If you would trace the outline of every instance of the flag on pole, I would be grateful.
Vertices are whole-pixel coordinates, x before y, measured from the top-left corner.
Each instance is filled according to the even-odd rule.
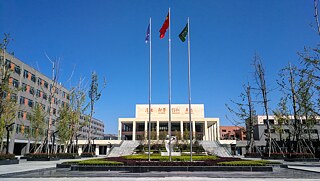
[[[148,43],[150,39],[150,25],[149,23],[147,30],[145,41],[145,43]]]
[[[185,42],[187,34],[188,34],[188,25],[187,23],[185,27],[179,35],[179,39],[180,38],[182,42]]]
[[[169,18],[170,14],[168,12],[168,16],[167,14],[165,21],[162,26],[160,30],[159,29],[160,35],[160,39],[164,38],[166,31],[169,27]]]

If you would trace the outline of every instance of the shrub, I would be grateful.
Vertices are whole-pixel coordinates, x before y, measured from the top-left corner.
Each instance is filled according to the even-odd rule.
[[[5,160],[9,159],[10,160],[15,159],[15,154],[0,154],[0,160]]]
[[[254,153],[246,153],[244,156],[248,158],[260,158],[261,156],[261,154],[257,152],[252,152]]]
[[[83,152],[81,155],[81,157],[94,157],[95,155],[95,153],[93,152]]]
[[[59,157],[61,159],[71,159],[75,158],[79,156],[77,153],[58,153],[56,154],[58,158]]]

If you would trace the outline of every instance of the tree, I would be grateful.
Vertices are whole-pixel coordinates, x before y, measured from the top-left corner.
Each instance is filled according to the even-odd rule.
[[[259,94],[263,95],[262,96],[263,101],[264,112],[266,116],[267,133],[267,137],[268,139],[266,147],[267,147],[268,154],[269,158],[271,153],[272,147],[272,141],[270,129],[269,112],[268,103],[269,101],[267,97],[268,93],[266,84],[265,75],[265,70],[262,64],[262,61],[260,57],[256,54],[254,57],[255,76],[256,84],[258,87]]]
[[[291,124],[293,129],[292,132],[293,138],[292,136],[292,141],[289,146],[290,147],[289,151],[298,153],[311,152],[312,154],[312,145],[306,145],[305,141],[302,137],[303,133],[303,119],[305,122],[309,122],[309,119],[313,117],[313,104],[311,100],[312,94],[310,91],[311,86],[313,81],[311,81],[310,76],[304,77],[308,74],[301,74],[301,70],[297,69],[299,68],[290,64],[280,71],[280,75],[281,79],[278,83],[279,84],[284,95],[283,98],[289,100],[288,104],[291,109],[287,111],[293,113],[293,122],[289,124]]]
[[[246,124],[247,134],[247,143],[246,152],[250,154],[255,152],[254,133],[253,127],[255,122],[255,112],[253,102],[251,98],[251,89],[252,89],[249,83],[248,84],[243,86],[244,88],[245,93],[240,93],[241,102],[236,102],[231,100],[231,101],[235,106],[235,108],[230,107],[227,103],[226,105],[227,109],[233,114],[241,120],[239,121],[234,120],[236,119],[230,119],[228,116],[227,119],[229,119],[235,125],[239,125],[244,123]]]
[[[274,128],[276,133],[279,134],[280,141],[283,141],[284,127],[285,124],[289,123],[290,119],[288,112],[287,103],[287,99],[285,98],[281,98],[279,104],[278,103],[278,108],[274,111],[273,112],[274,115],[276,120],[277,120],[277,124],[274,124],[273,127]]]
[[[60,140],[60,142],[64,144],[65,146],[65,151],[67,151],[67,146],[69,141],[69,148],[68,152],[71,153],[75,145],[71,142],[76,139],[77,135],[77,131],[84,126],[85,122],[84,121],[81,125],[80,121],[80,117],[84,115],[84,111],[88,108],[85,104],[86,98],[86,94],[85,90],[82,85],[82,81],[81,78],[78,84],[78,85],[72,88],[69,96],[71,101],[66,104],[67,105],[62,105],[60,108],[60,114],[57,121],[58,127],[58,133]]]
[[[88,93],[90,101],[90,106],[89,123],[89,131],[87,136],[88,144],[88,151],[91,152],[91,128],[92,118],[94,113],[95,103],[100,99],[102,90],[105,88],[106,84],[105,80],[102,89],[99,90],[98,77],[99,76],[95,73],[97,72],[92,72],[91,77],[91,81],[90,88]]]
[[[43,144],[41,144],[37,149],[37,145],[38,141],[42,138],[45,138],[45,132],[46,124],[45,117],[46,119],[46,114],[43,108],[43,107],[38,104],[32,109],[32,113],[29,117],[30,125],[32,132],[31,131],[32,136],[34,139],[34,144],[32,150],[35,150],[35,153],[40,152],[42,152]]]
[[[17,89],[12,86],[12,78],[10,78],[10,77],[12,70],[10,69],[11,65],[10,63],[6,62],[6,51],[8,46],[11,39],[9,34],[4,34],[3,42],[1,43],[0,44],[0,54],[1,52],[0,61],[0,139],[1,143],[0,147],[0,151],[2,151],[4,145],[3,144],[3,140],[5,131],[9,131],[14,123],[14,119],[17,111],[17,100],[16,93]],[[8,133],[7,136],[7,153],[8,151],[8,137]]]

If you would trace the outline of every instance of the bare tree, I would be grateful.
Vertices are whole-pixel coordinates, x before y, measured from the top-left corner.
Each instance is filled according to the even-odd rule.
[[[271,153],[272,147],[272,141],[270,129],[269,112],[268,103],[269,101],[267,97],[268,93],[266,84],[265,75],[265,70],[262,64],[262,61],[260,57],[256,54],[254,57],[255,76],[256,84],[258,87],[259,94],[263,95],[262,96],[262,100],[264,109],[264,112],[266,116],[267,134],[267,139],[268,139],[266,147],[267,147],[268,154],[269,158]]]
[[[230,107],[227,103],[226,105],[227,109],[233,114],[241,120],[239,121],[226,117],[235,125],[239,125],[244,123],[246,124],[247,132],[247,143],[246,152],[250,154],[255,152],[254,131],[253,129],[255,120],[255,112],[253,102],[251,98],[251,89],[252,89],[249,83],[248,84],[243,86],[244,88],[244,92],[246,93],[240,93],[241,102],[236,102],[231,100],[231,101],[235,106],[235,108]]]

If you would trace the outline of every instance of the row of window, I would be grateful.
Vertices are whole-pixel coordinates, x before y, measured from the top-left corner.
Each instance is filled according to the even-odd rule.
[[[290,133],[290,130],[288,129],[283,129],[279,131],[283,134],[285,133],[288,134]],[[314,134],[318,133],[318,130],[316,129],[310,129],[310,131],[309,129],[310,133],[314,133]],[[309,130],[305,129],[301,131],[304,133],[308,133],[308,131]],[[270,129],[271,134],[272,133],[275,133],[275,129]],[[266,129],[263,131],[266,133],[268,133],[268,130]]]
[[[38,78],[35,76],[36,75],[31,73],[27,70],[24,70],[23,73],[23,78],[28,79],[35,83],[37,82],[37,85],[40,86],[45,87],[47,89],[49,88],[49,84],[48,82],[44,80],[39,77]],[[21,74],[21,70],[20,66],[16,65],[9,60],[7,58],[5,63],[7,68],[9,68],[13,70],[13,71],[19,75]],[[69,99],[69,95],[66,92],[59,89],[55,87],[54,88],[54,92],[57,94],[61,94],[62,97]],[[53,87],[52,84],[50,84],[50,91]],[[19,84],[18,80],[16,80],[18,83]],[[18,88],[18,85],[17,86]]]

